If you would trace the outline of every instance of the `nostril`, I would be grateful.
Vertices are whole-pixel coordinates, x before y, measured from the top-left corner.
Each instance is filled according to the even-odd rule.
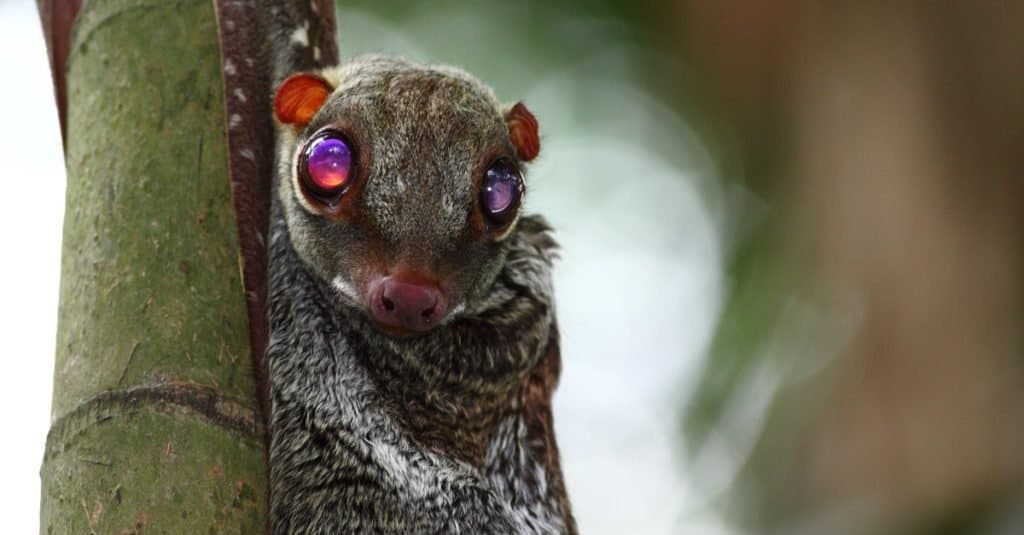
[[[381,325],[411,332],[426,332],[441,323],[446,313],[445,298],[441,289],[435,284],[414,279],[408,280],[393,276],[388,276],[375,281],[371,291],[373,295],[370,311],[374,319]]]

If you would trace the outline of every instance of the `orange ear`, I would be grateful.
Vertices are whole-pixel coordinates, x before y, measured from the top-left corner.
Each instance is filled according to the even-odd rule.
[[[533,114],[520,102],[510,108],[505,114],[510,137],[521,159],[525,161],[531,161],[538,155],[540,147],[537,121]]]
[[[304,126],[308,123],[323,104],[333,89],[330,83],[319,75],[307,73],[299,73],[287,78],[278,88],[274,101],[274,107],[277,119],[283,123]]]

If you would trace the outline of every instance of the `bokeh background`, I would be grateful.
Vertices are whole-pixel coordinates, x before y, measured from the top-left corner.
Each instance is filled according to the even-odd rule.
[[[1024,142],[1024,4],[1005,2],[762,2],[743,0],[645,3],[614,0],[431,2],[343,0],[338,13],[342,57],[377,51],[461,66],[491,84],[504,101],[524,100],[542,124],[542,157],[529,169],[526,209],[548,216],[564,249],[556,279],[565,371],[555,399],[555,420],[571,499],[583,534],[764,533],[1014,533],[1024,529],[1024,368],[1022,358],[1021,212]],[[38,529],[39,469],[49,414],[56,319],[64,172],[46,55],[33,1],[0,0],[0,47],[6,79],[0,89],[6,119],[0,137],[7,201],[0,213],[0,293],[8,305],[0,308],[8,378],[0,393],[0,413],[8,431],[0,445],[5,531],[27,534]]]

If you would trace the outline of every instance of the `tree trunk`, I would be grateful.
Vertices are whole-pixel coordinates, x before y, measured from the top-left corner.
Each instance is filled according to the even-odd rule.
[[[229,186],[222,83],[214,6],[210,0],[93,0],[85,3],[74,24],[65,72],[67,96],[66,141],[67,183],[59,321],[52,418],[42,470],[41,532],[51,533],[132,533],[154,531],[169,533],[258,533],[264,531],[265,489],[264,434],[254,383],[236,225]]]

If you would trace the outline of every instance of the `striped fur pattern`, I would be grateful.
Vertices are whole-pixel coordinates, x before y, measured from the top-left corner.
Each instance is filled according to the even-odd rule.
[[[278,163],[269,242],[269,368],[272,410],[271,475],[271,516],[274,533],[451,533],[458,534],[575,533],[553,435],[550,401],[561,368],[550,269],[557,248],[540,216],[523,216],[500,236],[472,232],[472,214],[482,159],[512,150],[499,104],[484,85],[456,69],[415,65],[399,59],[371,56],[323,73],[337,88],[310,124],[301,130],[278,125]],[[418,337],[397,337],[384,333],[371,320],[358,289],[360,272],[373,263],[388,264],[416,261],[449,279],[454,306],[441,325]],[[303,204],[293,175],[295,157],[303,142],[320,127],[342,121],[358,135],[362,151],[371,153],[356,204],[360,217],[339,221],[324,217]]]

